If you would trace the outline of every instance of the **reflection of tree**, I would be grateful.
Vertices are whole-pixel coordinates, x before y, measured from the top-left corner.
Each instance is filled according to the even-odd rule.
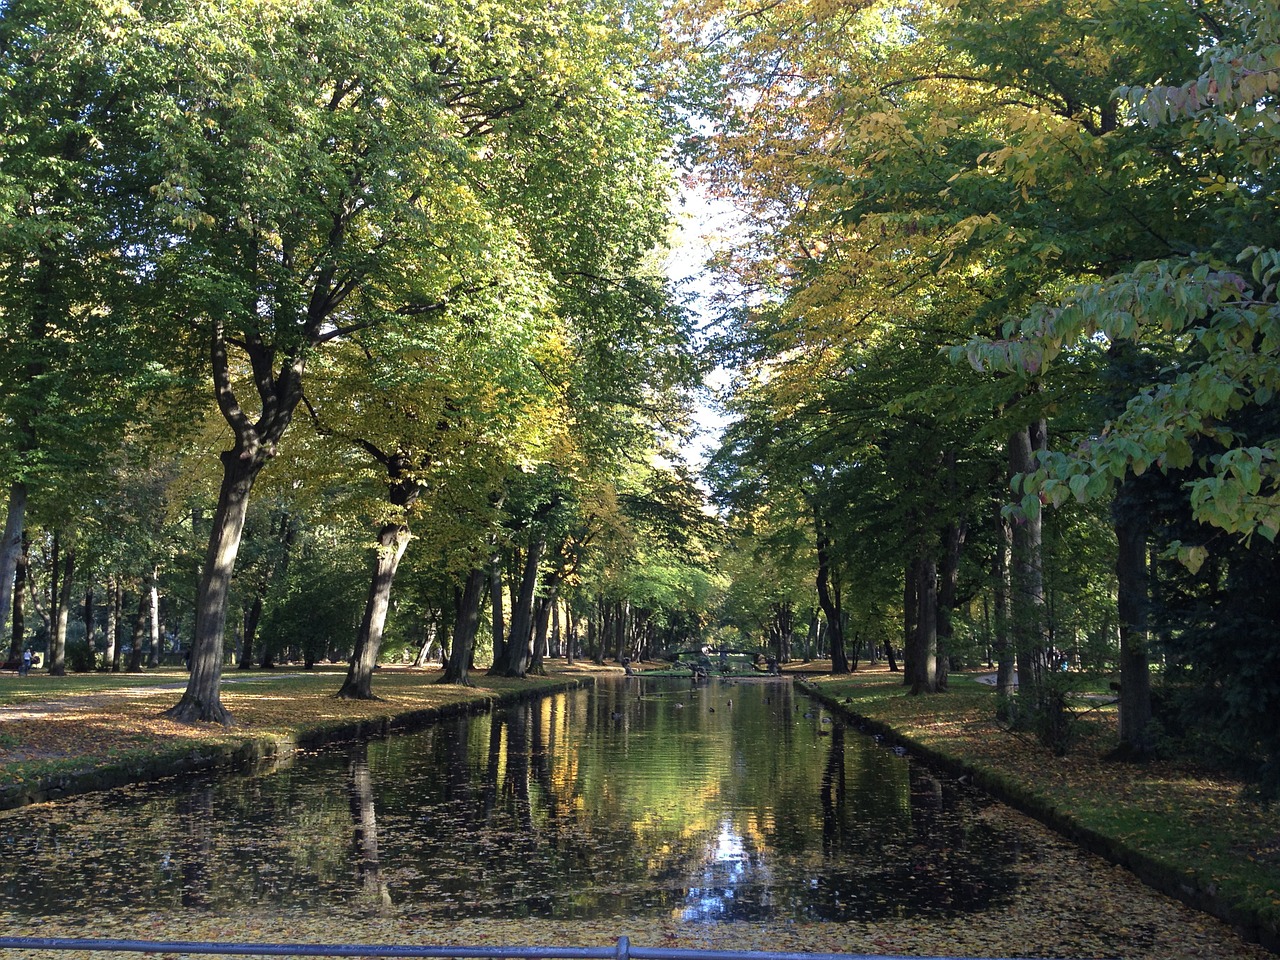
[[[530,709],[528,703],[521,703],[509,711],[506,716],[508,741],[506,753],[506,767],[503,793],[508,805],[508,810],[519,824],[527,839],[531,839],[533,828],[530,804]]]
[[[377,827],[372,778],[368,761],[368,743],[362,741],[352,745],[348,752],[348,791],[353,827],[353,849],[356,877],[366,895],[379,909],[387,909],[392,905],[389,890],[381,875]]]
[[[829,856],[843,847],[844,833],[843,829],[846,792],[844,727],[838,723],[831,733],[831,745],[822,780],[821,800],[823,815],[822,834],[823,854]]]
[[[215,848],[212,834],[214,821],[213,812],[213,784],[209,783],[200,786],[181,798],[177,806],[177,811],[185,827],[181,835],[183,839],[180,851],[180,871],[182,880],[181,905],[187,908],[204,908],[209,906],[211,887],[211,867]]]
[[[489,821],[494,811],[497,797],[504,730],[503,711],[495,711],[490,714],[489,745],[483,789],[483,821]]]

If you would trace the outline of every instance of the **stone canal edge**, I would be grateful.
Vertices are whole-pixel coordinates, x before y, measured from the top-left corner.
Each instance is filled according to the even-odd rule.
[[[1280,928],[1261,916],[1255,909],[1224,897],[1211,883],[1186,871],[1186,864],[1171,864],[1158,860],[1118,838],[1100,833],[1079,822],[1070,809],[1057,805],[1051,797],[1022,787],[995,770],[965,762],[911,738],[888,724],[859,714],[822,691],[817,685],[798,678],[795,685],[858,730],[879,735],[892,744],[901,746],[926,765],[956,777],[965,776],[976,786],[997,800],[1029,816],[1087,851],[1128,870],[1147,885],[1229,925],[1244,939],[1258,943],[1274,953],[1280,953]]]

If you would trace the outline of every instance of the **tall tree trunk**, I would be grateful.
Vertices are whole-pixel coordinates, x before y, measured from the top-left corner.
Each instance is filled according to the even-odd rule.
[[[253,456],[247,450],[242,458],[238,447],[221,455],[224,472],[195,604],[195,625],[190,661],[190,676],[186,690],[178,703],[163,713],[167,717],[183,723],[212,722],[227,726],[233,725],[233,717],[221,703],[220,692],[224,638],[231,581],[244,527],[249,498],[253,485],[265,462],[265,455]]]
[[[243,622],[240,655],[238,662],[238,669],[243,670],[251,669],[253,665],[255,644],[264,603],[262,590],[257,590],[249,607],[244,613]]]
[[[529,667],[529,672],[538,676],[546,676],[544,658],[548,652],[548,639],[549,625],[552,615],[558,608],[558,592],[562,577],[560,569],[549,572],[544,582],[545,596],[536,599],[533,621],[533,637],[532,656]]]
[[[909,687],[913,685],[917,670],[914,659],[917,649],[917,627],[919,608],[917,596],[918,583],[917,558],[913,558],[906,566],[903,575],[903,598],[902,602],[903,618],[903,685]]]
[[[411,539],[408,516],[419,494],[420,485],[414,474],[416,465],[414,458],[406,449],[387,454],[368,440],[358,440],[359,444],[386,468],[388,482],[388,500],[394,514],[381,528],[373,562],[370,587],[346,678],[336,697],[342,699],[376,700],[372,692],[372,676],[377,664],[396,571]]]
[[[994,612],[994,641],[997,671],[996,684],[1000,715],[1007,717],[1011,711],[1016,689],[1016,661],[1010,634],[1011,606],[1011,561],[1013,534],[1012,525],[997,505],[996,512],[996,554]]]
[[[506,647],[506,632],[502,554],[496,546],[496,541],[490,560],[488,583],[491,618],[492,665],[504,664],[507,658]]]
[[[28,589],[29,567],[29,539],[24,535],[21,539],[21,547],[13,575],[14,579],[12,599],[12,637],[10,659],[15,660],[20,658],[25,645],[26,599]]]
[[[579,620],[570,602],[565,603],[564,646],[564,654],[567,665],[573,665],[577,651]],[[556,613],[558,618],[558,607]]]
[[[1012,574],[1012,615],[1013,636],[1018,675],[1018,703],[1020,712],[1026,711],[1031,717],[1051,707],[1046,701],[1045,677],[1048,656],[1042,558],[1042,511],[1037,509],[1015,523],[1011,564]],[[1012,433],[1009,442],[1009,467],[1011,475],[1032,473],[1037,467],[1033,452],[1043,448],[1045,427],[1042,421]]]
[[[907,659],[909,673],[911,681],[910,692],[914,695],[937,692],[937,654],[938,590],[937,563],[931,552],[925,550],[918,556],[914,565],[916,610],[916,626],[911,654]]]
[[[428,608],[424,613],[422,622],[423,638],[413,664],[415,668],[424,668],[430,662],[432,651],[436,645],[438,628],[437,611],[433,608]],[[442,653],[441,660],[445,660],[442,645],[441,649]]]
[[[153,568],[148,579],[147,590],[149,605],[150,637],[150,652],[148,662],[150,667],[158,667],[161,661],[162,627],[160,612],[160,598],[158,585],[159,567]]]
[[[539,566],[545,545],[545,536],[538,536],[531,542],[527,551],[517,599],[513,606],[509,635],[507,640],[506,661],[500,665],[495,661],[495,674],[511,677],[525,677],[533,654],[533,610],[538,581]]]
[[[809,624],[806,633],[803,655],[803,663],[810,663],[814,658],[817,645],[820,622],[820,610],[817,606],[810,609]]]
[[[1144,522],[1121,508],[1116,510],[1115,530],[1118,542],[1117,565],[1118,595],[1117,599],[1120,639],[1120,685],[1119,726],[1120,752],[1135,758],[1147,758],[1154,749],[1151,732],[1152,707],[1148,647],[1148,581],[1146,531]]]
[[[146,615],[148,603],[148,591],[144,588],[139,593],[137,606],[133,619],[131,638],[131,650],[127,669],[127,673],[140,673],[142,668],[145,649],[146,629]]]
[[[6,520],[3,533],[0,537],[0,631],[8,621],[16,580],[16,574],[19,557],[23,550],[23,535],[28,497],[26,484],[15,480],[10,486]]]
[[[410,530],[405,522],[386,523],[381,529],[373,563],[371,582],[354,649],[344,683],[336,695],[339,699],[358,700],[376,700],[371,688],[373,673],[379,654],[392,587],[396,571],[410,540]]]
[[[626,654],[626,640],[630,603],[624,600],[615,601],[615,611],[613,621],[613,659],[619,663]]]
[[[830,542],[826,530],[826,524],[815,509],[816,547],[818,570],[816,581],[818,597],[827,625],[832,664],[831,674],[845,674],[850,672],[844,641],[842,615],[839,605],[833,597],[831,578]]]
[[[107,604],[104,643],[103,671],[119,672],[120,662],[120,648],[118,640],[119,620],[121,606],[120,587],[117,579],[113,576],[108,578],[107,587]]]
[[[886,642],[885,649],[889,672],[893,673],[898,672],[899,666],[896,660],[892,641],[892,637]]]
[[[456,616],[452,647],[447,665],[440,682],[468,685],[468,672],[470,668],[472,652],[479,623],[479,611],[489,573],[484,566],[475,566],[469,573],[463,589],[458,592],[456,599]]]
[[[962,521],[953,521],[946,526],[943,538],[943,563],[938,575],[937,626],[938,633],[936,678],[938,691],[946,690],[954,638],[953,615],[956,605],[959,567],[967,532],[967,525]]]
[[[600,595],[588,616],[587,632],[588,646],[592,661],[600,667],[604,664],[605,657],[604,652],[606,629],[606,604],[604,598]]]
[[[86,642],[91,670],[96,670],[96,653],[94,635],[94,589],[93,584],[89,583],[86,588],[82,611],[82,621],[84,625]]]
[[[51,596],[51,605],[53,609],[53,627],[51,634],[48,671],[51,676],[64,676],[66,672],[66,639],[71,607],[71,598],[76,556],[74,540],[70,538],[63,550],[61,578],[57,581],[56,596]],[[59,538],[55,532],[54,542],[56,559],[56,548]]]

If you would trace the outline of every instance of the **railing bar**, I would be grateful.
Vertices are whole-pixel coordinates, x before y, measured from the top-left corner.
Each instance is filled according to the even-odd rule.
[[[71,938],[0,937],[0,949],[47,950],[72,950],[150,954],[165,953],[212,955],[326,957],[446,958],[462,960],[925,960],[885,955],[717,950],[634,947],[624,935],[615,948],[506,946],[494,947],[276,943],[218,943],[195,941],[161,941]],[[991,958],[960,958],[934,957],[927,960],[995,960]]]

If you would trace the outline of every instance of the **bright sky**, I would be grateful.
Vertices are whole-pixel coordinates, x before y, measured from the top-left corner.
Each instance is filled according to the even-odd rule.
[[[687,289],[695,296],[691,307],[702,325],[710,320],[710,302],[715,286],[703,267],[713,252],[720,248],[730,235],[736,218],[731,205],[726,201],[708,198],[697,186],[685,184],[682,189],[675,213],[679,227],[667,265],[667,275],[674,280],[687,282]],[[717,368],[708,378],[707,389],[701,392],[695,414],[699,434],[684,452],[692,467],[700,467],[718,444],[720,435],[727,419],[715,406],[711,398],[711,392],[726,385],[728,373]]]

